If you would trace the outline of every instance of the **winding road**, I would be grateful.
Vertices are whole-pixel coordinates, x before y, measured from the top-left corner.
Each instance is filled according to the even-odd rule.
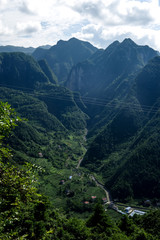
[[[103,184],[102,184],[97,180],[95,178],[92,174],[91,176],[92,180],[95,181],[96,185],[105,191],[107,202],[107,204],[110,204],[111,202],[111,197],[109,193]]]
[[[99,182],[93,175],[90,175],[91,179],[95,182],[97,186],[104,190],[106,196],[107,202],[107,204],[110,204],[111,202],[111,197],[109,193],[109,190],[108,192],[104,185]],[[80,166],[83,160],[83,158],[81,158],[78,162],[77,167],[76,165],[77,170]],[[84,138],[85,142],[86,140],[86,136],[88,131],[87,130],[86,128],[86,130]]]

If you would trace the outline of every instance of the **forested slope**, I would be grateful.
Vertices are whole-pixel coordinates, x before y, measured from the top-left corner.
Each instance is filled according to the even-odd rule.
[[[150,198],[159,197],[159,189],[158,178],[160,169],[159,168],[159,133],[160,120],[159,113],[160,85],[159,81],[160,71],[160,58],[156,57],[145,66],[135,79],[133,86],[127,96],[119,106],[117,102],[115,114],[105,126],[103,124],[103,130],[98,134],[90,145],[83,162],[83,166],[87,166],[91,169],[97,172],[101,172],[106,182],[107,187],[112,190],[113,196],[123,199],[127,197],[140,198],[146,197]]]

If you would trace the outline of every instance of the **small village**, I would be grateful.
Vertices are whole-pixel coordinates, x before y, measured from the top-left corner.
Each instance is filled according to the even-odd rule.
[[[135,207],[127,206],[124,204],[119,203],[117,200],[112,201],[109,193],[106,189],[104,185],[99,182],[93,175],[90,175],[90,179],[96,183],[97,187],[99,187],[104,190],[106,197],[103,197],[101,200],[103,205],[105,209],[105,211],[108,211],[108,209],[111,209],[122,215],[129,215],[127,216],[132,217],[136,214],[137,215],[142,215],[146,214],[147,210],[147,207],[151,205],[150,199],[145,201],[146,207],[146,208],[139,207],[133,206]],[[85,205],[89,205],[95,203],[97,200],[97,196],[90,196],[90,198],[85,200],[83,203]],[[73,197],[74,194],[72,190],[67,189],[65,193],[66,193],[66,196],[71,197]],[[66,182],[63,178],[59,183],[60,185],[64,185]],[[74,178],[73,177],[71,174],[68,178],[69,182],[70,181]]]
[[[119,210],[118,206],[113,203],[110,203],[108,207],[114,210],[123,215],[129,215],[127,216],[132,217],[136,214],[138,215],[142,215],[146,214],[146,212],[139,210],[138,210],[134,208],[129,206],[129,207],[124,208],[123,212],[122,210]]]

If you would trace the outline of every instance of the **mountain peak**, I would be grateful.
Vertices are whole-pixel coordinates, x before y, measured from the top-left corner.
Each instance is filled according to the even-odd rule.
[[[57,45],[61,45],[67,41],[61,40],[60,39],[57,43]],[[54,44],[51,48],[55,47],[55,46]]]
[[[74,37],[72,38],[71,38],[68,40],[59,40],[57,43],[57,45],[61,45],[65,44],[70,43],[80,42],[80,40]]]
[[[71,38],[67,41],[71,42],[80,41],[80,40],[74,37]]]
[[[124,45],[134,45],[135,47],[136,43],[132,40],[133,39],[127,38],[126,39],[125,38],[121,44]]]

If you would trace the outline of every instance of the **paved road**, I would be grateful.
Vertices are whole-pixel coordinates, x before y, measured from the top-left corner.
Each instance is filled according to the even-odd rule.
[[[91,177],[94,182],[95,180],[96,185],[104,190],[105,194],[106,194],[107,204],[110,204],[111,202],[111,198],[109,193],[103,184],[102,184],[97,180],[95,178],[92,174]],[[81,158],[78,162],[77,167],[76,165],[77,170],[80,166],[83,160],[83,158]],[[87,130],[86,128],[86,130],[84,138],[85,142],[86,140],[86,136],[88,131]]]
[[[111,202],[111,198],[109,193],[103,184],[102,184],[97,180],[95,178],[92,174],[91,177],[94,182],[95,180],[96,185],[103,189],[105,192],[107,200],[107,204],[110,204]]]

